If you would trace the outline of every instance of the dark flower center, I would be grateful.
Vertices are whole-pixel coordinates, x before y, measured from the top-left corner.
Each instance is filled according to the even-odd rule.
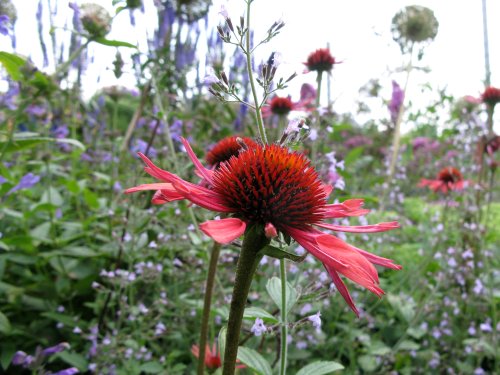
[[[271,223],[279,230],[285,225],[296,227],[319,222],[323,217],[323,209],[326,203],[326,195],[317,173],[311,166],[305,156],[296,152],[291,152],[286,148],[276,145],[269,145],[264,147],[260,146],[241,152],[237,158],[232,158],[226,163],[221,164],[220,168],[214,173],[213,189],[224,197],[226,204],[234,210],[236,216],[248,222],[264,224]]]
[[[335,63],[335,58],[333,57],[328,49],[319,49],[309,55],[306,64],[310,71],[330,71]]]
[[[279,115],[286,115],[293,109],[293,105],[292,101],[288,98],[282,97],[276,97],[274,98],[273,98],[270,105],[272,113]]]
[[[232,136],[223,139],[216,144],[214,146],[206,155],[205,159],[209,165],[217,167],[221,163],[229,160],[233,156],[237,156],[245,147],[250,148],[256,147],[257,143],[250,138],[246,137],[242,137]],[[240,138],[240,142],[238,142],[237,138]]]
[[[438,179],[439,180],[447,184],[454,183],[462,180],[463,178],[461,174],[456,168],[448,167],[439,172]]]

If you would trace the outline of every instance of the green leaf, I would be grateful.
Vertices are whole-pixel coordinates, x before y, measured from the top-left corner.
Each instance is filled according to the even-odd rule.
[[[134,45],[127,42],[114,40],[110,40],[100,37],[99,38],[92,39],[97,43],[108,46],[117,47],[125,47],[132,48],[136,49],[138,47]]]
[[[224,325],[220,330],[219,332],[218,339],[218,348],[220,356],[222,362],[224,361],[224,357],[226,342],[227,326]]]
[[[41,203],[50,203],[58,207],[62,206],[64,202],[62,197],[58,190],[51,186],[43,192],[40,202]]]
[[[271,367],[267,360],[259,354],[259,353],[252,349],[240,346],[238,349],[238,353],[237,358],[244,364],[249,368],[259,375],[272,375]]]
[[[344,163],[346,167],[349,166],[357,160],[362,154],[364,150],[364,147],[360,146],[353,149],[347,154],[344,160]]]
[[[255,307],[249,307],[245,309],[243,318],[245,319],[249,319],[253,320],[256,318],[260,318],[264,321],[270,323],[278,323],[278,319],[268,312],[261,308]]]
[[[88,369],[88,362],[86,358],[82,355],[75,352],[64,351],[62,352],[57,353],[57,357],[61,358],[63,361],[72,366],[76,367],[81,371],[87,371]]]
[[[147,362],[141,365],[140,368],[141,371],[147,373],[152,374],[156,374],[161,372],[164,371],[164,367],[158,362],[152,361],[151,362]]]
[[[22,73],[21,75],[20,68],[27,62],[19,56],[12,54],[8,53],[4,51],[0,51],[0,63],[3,65],[7,72],[13,80],[18,81],[22,78]]]
[[[282,310],[282,301],[281,284],[281,280],[277,277],[273,277],[267,282],[266,288],[269,294],[277,306]],[[297,301],[299,296],[295,288],[291,284],[287,282],[286,285],[286,304],[285,309],[287,313],[290,311]]]
[[[420,349],[420,345],[417,343],[411,340],[404,340],[397,346],[398,351],[410,351],[415,350],[415,351]]]
[[[4,369],[4,370],[8,368],[11,362],[12,358],[14,354],[17,350],[16,346],[11,342],[9,343],[3,343],[0,347],[0,370]]]
[[[269,245],[268,245],[261,249],[260,252],[261,254],[269,256],[274,258],[281,259],[288,259],[294,262],[301,262],[306,258],[307,254],[300,256],[294,254],[286,251],[282,249]]]
[[[373,372],[377,369],[378,365],[375,356],[363,355],[358,358],[358,363],[363,370],[367,372]]]
[[[1,312],[0,313],[0,332],[4,334],[8,334],[11,330],[11,326],[8,318]]]
[[[4,137],[0,138],[0,150],[5,148],[5,152],[17,152],[26,149],[31,148],[43,143],[50,142],[57,142],[70,144],[81,149],[81,150],[85,150],[86,148],[82,143],[75,139],[63,138],[58,139],[54,138],[40,136],[36,133],[22,132],[24,133],[15,133],[11,141],[10,141]]]
[[[57,322],[62,323],[66,326],[71,327],[76,327],[77,323],[73,317],[69,315],[53,312],[43,312],[41,315],[45,317],[53,320]]]
[[[336,371],[341,370],[345,367],[339,363],[332,361],[318,361],[307,365],[298,371],[296,375],[323,375],[330,374]]]

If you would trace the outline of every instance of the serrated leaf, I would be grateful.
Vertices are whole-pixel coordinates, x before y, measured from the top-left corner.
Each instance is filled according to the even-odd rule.
[[[267,282],[266,288],[269,294],[273,300],[280,310],[282,309],[282,302],[281,281],[278,277],[273,277]],[[286,304],[285,309],[287,313],[288,313],[298,300],[298,294],[295,288],[291,284],[287,282],[286,285]]]
[[[105,38],[99,37],[99,38],[92,39],[97,43],[108,46],[117,47],[125,47],[132,48],[136,49],[137,47],[134,45],[130,43],[122,41],[114,40],[109,40]]]
[[[318,361],[307,365],[298,371],[296,375],[323,375],[330,374],[336,371],[344,369],[344,367],[339,363],[332,361]]]
[[[278,319],[268,312],[261,308],[255,307],[249,307],[245,309],[243,318],[246,319],[251,319],[260,318],[264,321],[270,323],[278,323]]]
[[[268,361],[264,357],[254,350],[252,349],[240,346],[238,349],[238,353],[237,358],[244,364],[249,368],[259,375],[272,375],[271,367]]]

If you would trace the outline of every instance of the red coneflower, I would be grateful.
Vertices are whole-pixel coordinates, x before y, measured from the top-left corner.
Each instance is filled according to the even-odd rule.
[[[446,193],[451,190],[454,191],[460,191],[464,188],[467,181],[463,180],[463,177],[459,170],[453,167],[446,167],[441,170],[438,174],[436,180],[421,179],[419,186],[422,187],[429,186],[429,188],[435,192],[442,191],[440,192]]]
[[[219,354],[218,354],[215,342],[212,346],[212,350],[208,344],[206,346],[204,362],[206,367],[211,370],[219,369],[222,365],[221,359]],[[193,345],[191,349],[191,353],[197,358],[199,358],[199,353],[200,349],[198,345]]]
[[[491,107],[495,107],[496,104],[500,102],[500,89],[490,86],[485,89],[485,90],[481,96],[482,101]]]
[[[303,100],[297,102],[293,102],[290,97],[283,97],[275,96],[267,102],[268,105],[262,108],[263,117],[268,117],[274,114],[280,116],[284,116],[288,115],[292,111],[311,111],[312,109],[310,106],[314,99],[307,98]]]
[[[246,137],[231,136],[223,139],[216,143],[206,155],[205,159],[208,164],[216,168],[218,167],[220,163],[227,161],[233,156],[238,156],[240,151],[246,148],[253,148],[257,146],[257,144],[252,138]]]
[[[338,64],[335,59],[331,54],[329,49],[325,48],[320,48],[322,49],[318,49],[310,54],[307,59],[307,62],[304,63],[307,67],[309,71],[316,71],[320,72],[329,71],[332,69],[334,64]]]
[[[186,199],[204,208],[232,216],[219,220],[211,220],[200,225],[201,230],[216,241],[225,244],[230,243],[244,233],[247,227],[261,226],[268,236],[273,236],[280,232],[293,238],[304,248],[323,263],[341,294],[354,312],[358,313],[353,301],[339,273],[380,296],[384,293],[380,287],[377,271],[373,264],[400,270],[401,266],[394,264],[392,260],[377,256],[348,244],[336,237],[314,228],[313,225],[329,230],[358,233],[369,233],[386,231],[400,227],[396,221],[363,226],[344,226],[325,223],[325,219],[366,215],[370,210],[362,209],[363,199],[351,199],[339,204],[327,204],[327,198],[333,188],[321,182],[316,171],[304,155],[275,144],[271,145],[261,145],[241,151],[237,157],[233,157],[227,162],[221,163],[217,170],[210,170],[203,167],[186,140],[182,139],[185,148],[196,168],[197,174],[207,181],[208,187],[200,186],[183,180],[176,175],[156,167],[144,154],[138,154],[146,164],[145,171],[152,176],[165,182],[141,185],[128,189],[126,193],[148,190],[158,190],[152,202],[157,204],[182,199]]]

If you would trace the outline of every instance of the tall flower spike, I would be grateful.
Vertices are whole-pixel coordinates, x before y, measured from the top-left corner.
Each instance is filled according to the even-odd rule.
[[[219,220],[210,220],[200,225],[201,230],[216,241],[222,243],[229,243],[242,235],[248,227],[260,226],[265,234],[272,237],[280,232],[293,238],[312,255],[321,261],[331,276],[340,293],[354,312],[359,314],[347,289],[339,274],[348,278],[379,296],[383,294],[374,264],[394,269],[402,269],[390,259],[383,258],[352,246],[332,235],[318,230],[315,226],[328,230],[358,233],[371,233],[391,230],[399,227],[398,222],[392,222],[361,226],[344,226],[329,224],[325,219],[365,215],[369,211],[362,208],[363,199],[351,199],[339,204],[327,204],[327,198],[332,190],[331,186],[323,184],[320,180],[318,174],[304,155],[279,145],[257,145],[239,152],[212,172],[207,187],[193,184],[183,180],[176,175],[158,168],[145,155],[140,155],[147,165],[146,172],[164,182],[140,186],[128,189],[126,193],[144,190],[158,190],[159,185],[166,188],[161,190],[166,202],[181,197],[209,210],[227,213],[230,217]],[[183,139],[183,143],[197,169],[197,173],[201,175],[207,172],[193,153],[187,141]]]

